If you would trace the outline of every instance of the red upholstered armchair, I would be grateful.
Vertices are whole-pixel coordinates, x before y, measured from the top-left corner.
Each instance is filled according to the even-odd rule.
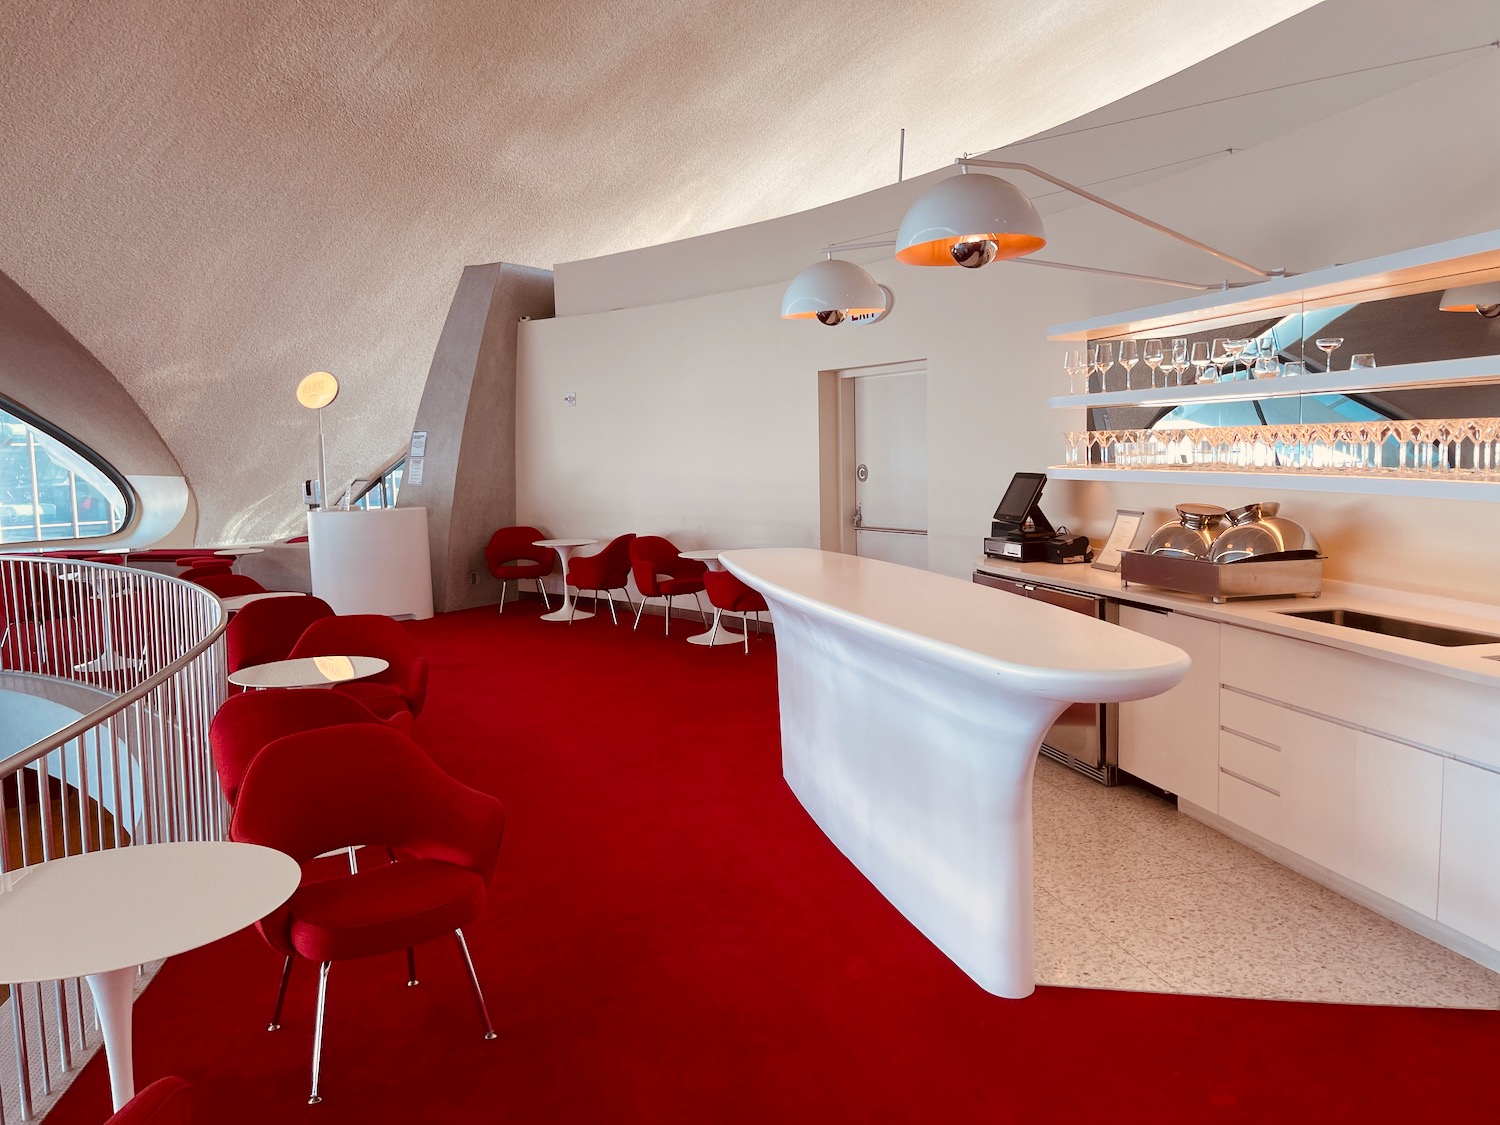
[[[644,536],[636,539],[630,547],[631,566],[636,585],[643,599],[637,613],[634,627],[638,628],[646,601],[653,597],[664,597],[667,607],[664,630],[669,635],[672,598],[680,594],[693,594],[697,602],[697,595],[705,589],[703,577],[708,568],[702,561],[681,558],[677,547],[664,537]],[[699,602],[700,617],[708,622]]]
[[[310,730],[359,723],[379,724],[379,720],[360,703],[347,695],[316,688],[255,691],[229,697],[217,711],[209,727],[209,741],[220,786],[231,807],[236,803],[243,778],[255,756],[268,744],[285,736]]]
[[[194,578],[189,580],[219,597],[223,597],[266,592],[265,587],[255,580],[247,576],[233,573]]]
[[[627,603],[634,607],[628,589],[631,561],[631,548],[636,537],[632,532],[614,538],[601,552],[594,555],[571,558],[564,581],[579,591],[588,590],[594,594],[596,606],[599,593],[620,590],[625,592]],[[609,601],[613,623],[618,624],[613,597]]]
[[[193,582],[206,577],[229,575],[233,573],[230,565],[226,562],[200,562],[187,568],[176,576],[183,580]]]
[[[496,1037],[461,929],[482,913],[506,824],[503,806],[492,797],[468,788],[446,774],[412,741],[394,730],[363,724],[312,731],[277,740],[259,752],[245,776],[231,824],[234,839],[276,848],[302,862],[355,843],[380,843],[396,850],[398,861],[331,878],[306,880],[289,901],[258,924],[265,941],[286,957],[271,1026],[276,1027],[295,956],[320,963],[310,1103],[320,1102],[319,1075],[328,978],[332,962],[397,951],[451,932],[456,938],[488,1040]]]
[[[384,658],[389,666],[384,672],[361,680],[335,685],[331,690],[351,696],[381,719],[401,729],[409,730],[413,719],[420,713],[426,697],[429,669],[427,659],[419,654],[405,629],[389,617],[370,614],[325,617],[313,622],[293,646],[288,658],[334,655],[358,655]]]
[[[314,621],[335,615],[333,609],[322,599],[313,596],[289,597],[266,599],[251,603],[230,618],[225,633],[228,672],[234,672],[242,668],[285,659],[301,636]]]
[[[535,546],[535,542],[546,537],[536,528],[527,526],[501,528],[492,537],[485,550],[486,564],[492,575],[502,580],[502,589],[498,613],[503,613],[507,584],[511,580],[533,579],[546,608],[550,612],[550,601],[542,579],[556,567],[557,553],[554,549]]]
[[[106,1125],[190,1125],[193,1120],[191,1087],[182,1078],[173,1076],[159,1079],[140,1091],[107,1120]]]
[[[729,572],[710,570],[704,574],[703,579],[708,600],[715,610],[712,630],[709,641],[710,648],[720,625],[721,616],[724,612],[739,613],[744,639],[744,652],[749,655],[749,629],[746,615],[753,612],[756,616],[758,633],[759,629],[759,612],[769,610],[766,601],[760,593]]]

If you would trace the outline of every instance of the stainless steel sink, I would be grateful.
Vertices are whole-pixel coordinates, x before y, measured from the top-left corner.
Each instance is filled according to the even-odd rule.
[[[1345,609],[1334,608],[1293,611],[1278,611],[1289,617],[1321,622],[1372,633],[1447,647],[1500,643],[1500,636]]]

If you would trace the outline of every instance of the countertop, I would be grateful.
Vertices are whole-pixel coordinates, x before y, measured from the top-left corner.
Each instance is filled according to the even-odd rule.
[[[1122,588],[1119,574],[1083,564],[1020,563],[980,556],[973,567],[990,574],[1113,598],[1126,603],[1150,606],[1352,652],[1473,683],[1500,688],[1500,639],[1492,644],[1447,647],[1286,616],[1288,610],[1345,608],[1500,636],[1500,607],[1377,587],[1325,581],[1321,597],[1286,597],[1240,600],[1218,604],[1205,597],[1177,593],[1137,584]]]
[[[1073,702],[1108,702],[1149,697],[1173,687],[1189,669],[1188,657],[1177,648],[1044,603],[1016,598],[998,598],[981,586],[949,576],[852,555],[801,548],[760,548],[725,552],[720,559],[729,570],[778,604],[876,641],[886,650],[945,666],[952,671],[1001,681],[1007,689],[1045,699]]]

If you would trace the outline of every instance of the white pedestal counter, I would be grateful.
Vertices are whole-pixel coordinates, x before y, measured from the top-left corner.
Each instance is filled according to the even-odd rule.
[[[307,514],[312,593],[327,602],[339,615],[372,614],[423,619],[433,616],[433,598],[426,508],[312,511]]]
[[[776,631],[784,774],[794,793],[828,837],[916,927],[986,990],[1004,997],[1023,998],[1034,989],[1032,886],[1032,781],[1037,752],[1046,729],[1070,704],[1138,699],[1164,692],[1185,676],[1191,661],[1173,646],[1044,603],[1000,597],[967,581],[859,557],[804,549],[758,549],[724,553],[724,566],[768,598]]]

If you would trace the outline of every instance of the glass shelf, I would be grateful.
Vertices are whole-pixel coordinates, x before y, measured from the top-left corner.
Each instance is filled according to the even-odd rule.
[[[1500,482],[1439,477],[1398,477],[1383,473],[1326,471],[1301,472],[1282,469],[1204,470],[1176,467],[1132,468],[1052,466],[1046,470],[1049,480],[1107,481],[1125,483],[1261,488],[1269,490],[1356,494],[1373,494],[1433,499],[1500,500]]]
[[[1500,354],[1357,370],[1341,370],[1270,379],[1240,381],[1057,396],[1048,399],[1048,407],[1057,408],[1138,405],[1143,406],[1240,401],[1316,394],[1362,392],[1407,388],[1500,383]]]

